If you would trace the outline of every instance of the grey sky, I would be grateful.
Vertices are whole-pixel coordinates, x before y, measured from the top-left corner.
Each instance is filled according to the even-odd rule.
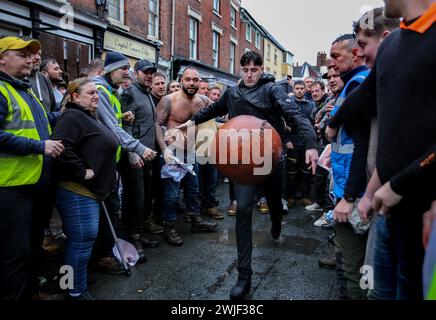
[[[339,35],[352,32],[352,22],[358,19],[361,15],[360,11],[362,7],[366,6],[377,7],[383,6],[383,0],[242,0],[242,6],[246,8],[259,24],[263,25],[283,46],[295,55],[294,62],[301,64],[306,61],[312,64],[316,64],[316,56],[318,51],[324,51],[329,52],[331,42]]]

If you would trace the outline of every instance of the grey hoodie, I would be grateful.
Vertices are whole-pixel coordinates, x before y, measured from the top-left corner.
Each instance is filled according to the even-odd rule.
[[[99,101],[97,110],[97,114],[100,119],[116,136],[122,148],[123,149],[129,152],[134,152],[140,156],[142,156],[146,148],[139,140],[135,139],[130,135],[122,128],[118,125],[118,121],[117,119],[111,103],[110,98],[104,91],[100,90],[98,92],[99,97]],[[101,85],[108,89],[111,93],[114,90],[106,80],[102,77],[96,77],[92,79],[96,85]]]

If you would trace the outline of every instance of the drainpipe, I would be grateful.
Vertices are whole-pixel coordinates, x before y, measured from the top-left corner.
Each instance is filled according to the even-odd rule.
[[[175,0],[172,0],[172,9],[171,28],[171,75],[173,72],[173,59],[174,55],[175,37]]]

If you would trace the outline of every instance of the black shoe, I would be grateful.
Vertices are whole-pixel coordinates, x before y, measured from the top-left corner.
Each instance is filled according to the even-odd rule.
[[[271,235],[274,240],[275,240],[279,239],[281,232],[281,221],[272,221],[271,231]]]
[[[134,234],[136,235],[132,235],[130,239],[132,244],[138,252],[139,258],[137,262],[139,264],[144,263],[147,261],[146,257],[139,234]]]
[[[334,228],[334,224],[336,223],[332,222],[330,223],[329,223],[321,225],[321,228],[325,230],[333,230]]]
[[[251,288],[251,278],[246,278],[238,277],[237,283],[233,286],[230,292],[230,300],[243,300],[246,295],[247,295]]]
[[[151,240],[146,238],[143,236],[141,236],[140,239],[141,243],[144,248],[155,248],[159,247],[159,242],[155,240]]]
[[[202,232],[215,231],[218,225],[217,223],[207,221],[203,219],[202,219],[200,215],[190,215],[191,221],[191,231],[194,232]]]

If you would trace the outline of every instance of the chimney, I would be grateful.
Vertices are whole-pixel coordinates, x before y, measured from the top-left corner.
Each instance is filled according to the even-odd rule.
[[[320,68],[322,66],[327,66],[327,54],[324,52],[318,52],[317,57],[317,67]]]

